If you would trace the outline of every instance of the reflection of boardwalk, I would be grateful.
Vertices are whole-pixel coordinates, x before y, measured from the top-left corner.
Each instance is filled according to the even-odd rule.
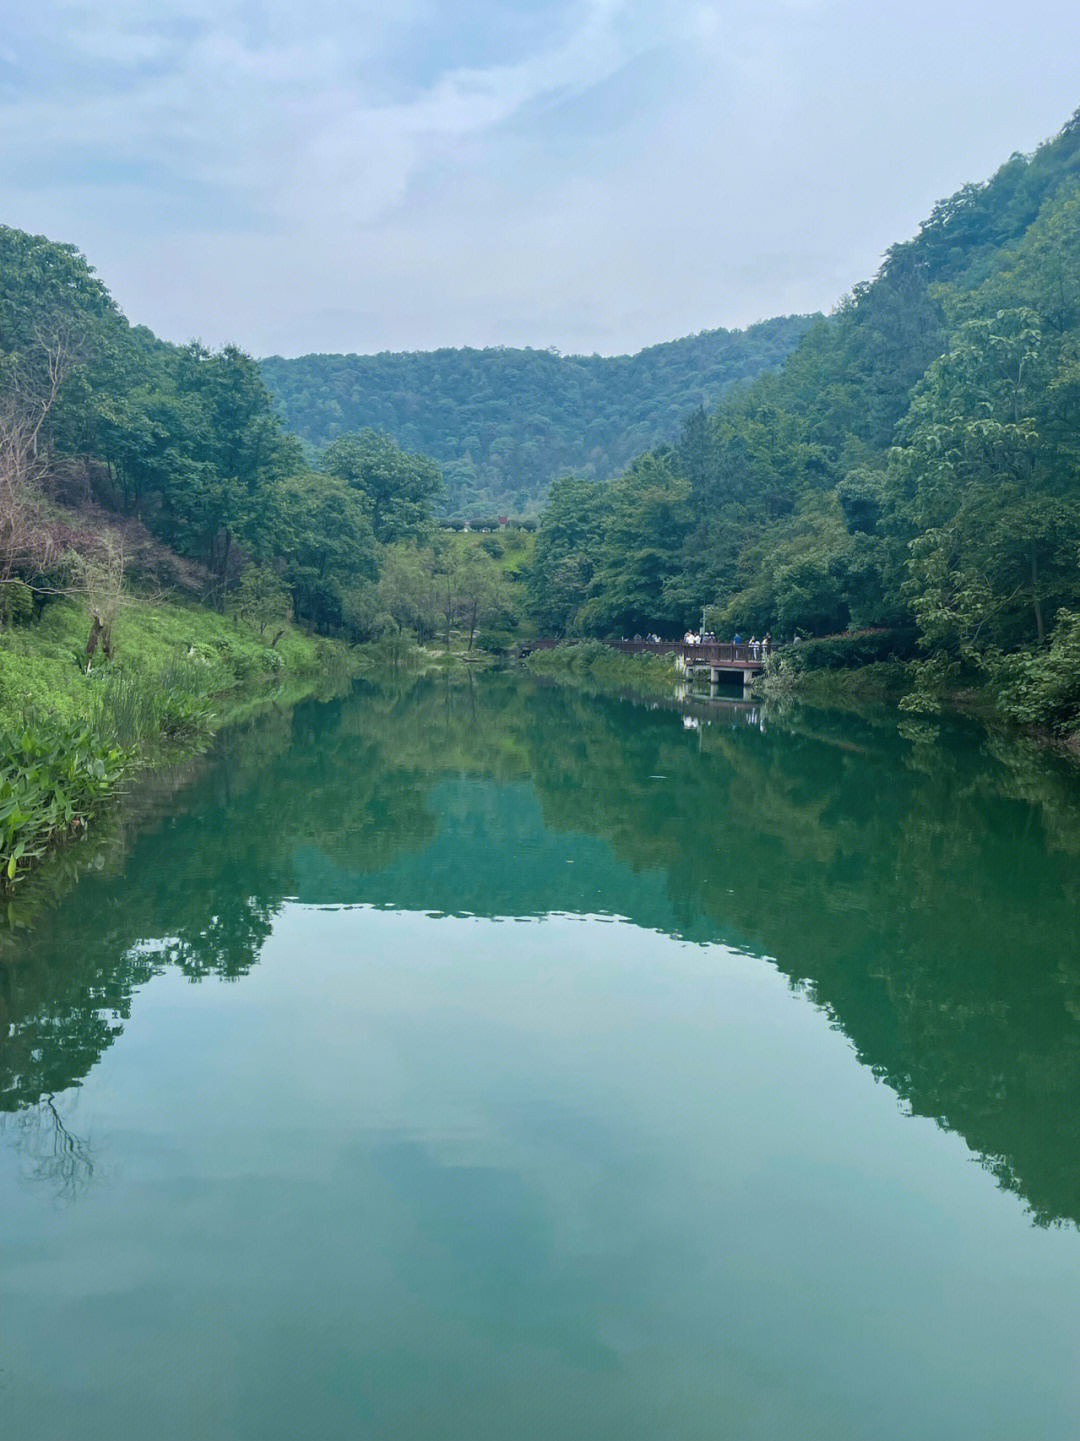
[[[698,703],[695,711],[684,711],[684,724],[689,717],[693,717],[695,725],[721,723],[732,729],[745,726],[764,731],[766,724],[766,708],[764,703],[753,700],[739,700],[687,693],[683,700]]]
[[[681,716],[684,729],[701,732],[714,726],[732,730],[749,728],[764,733],[771,713],[769,703],[752,698],[742,698],[715,694],[716,688],[711,687],[709,692],[691,689],[687,683],[677,686],[671,697],[650,697],[647,701],[635,696],[634,701],[652,711],[663,710],[673,711]]]

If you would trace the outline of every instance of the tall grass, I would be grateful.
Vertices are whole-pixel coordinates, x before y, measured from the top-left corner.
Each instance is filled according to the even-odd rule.
[[[0,890],[8,888],[50,847],[81,833],[91,818],[112,797],[125,770],[137,763],[142,749],[151,740],[197,735],[209,729],[213,714],[209,703],[207,667],[179,658],[151,671],[117,669],[100,678],[84,718],[76,722],[29,708],[18,725],[0,731]]]
[[[86,674],[85,645],[90,622],[84,605],[57,599],[34,624],[0,627],[0,892],[14,884],[30,864],[51,846],[82,833],[88,820],[108,803],[126,770],[162,758],[170,741],[198,742],[210,732],[219,706],[216,697],[264,679],[324,675],[343,666],[347,653],[343,643],[303,635],[290,625],[275,647],[204,607],[133,601],[118,617],[114,639],[117,658]]]
[[[89,719],[92,729],[105,740],[126,750],[133,750],[149,739],[195,736],[209,729],[214,714],[209,700],[206,668],[197,662],[176,658],[160,669],[149,671],[119,669],[103,677],[91,703]]]

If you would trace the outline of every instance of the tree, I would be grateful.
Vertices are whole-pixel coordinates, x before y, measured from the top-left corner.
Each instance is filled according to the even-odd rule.
[[[126,327],[113,302],[77,249],[0,225],[0,584],[7,585],[32,574],[45,563],[52,549],[42,510],[42,487],[47,472],[53,425],[65,391],[75,372],[100,354]]]
[[[331,631],[339,629],[343,622],[343,594],[362,579],[375,579],[378,573],[376,542],[359,496],[343,482],[323,474],[309,473],[292,478],[282,487],[291,530],[286,541],[284,579],[290,589],[295,613],[313,629]]]
[[[574,477],[564,477],[553,482],[538,534],[527,583],[529,609],[543,633],[558,636],[573,634],[600,558],[603,530],[608,508],[608,488],[598,482]]]
[[[622,478],[611,483],[609,497],[610,511],[595,574],[589,588],[589,598],[580,615],[581,625],[594,635],[617,630],[627,634],[680,624],[682,606],[673,585],[680,577],[680,550],[689,525],[689,484],[674,472],[669,454],[643,456]]]
[[[430,523],[433,498],[442,491],[442,478],[437,464],[428,457],[403,450],[388,436],[367,427],[359,432],[341,437],[329,445],[322,458],[323,470],[343,481],[361,495],[376,539],[383,543],[423,537]]]
[[[1076,590],[1075,558],[1080,539],[1080,504],[1071,494],[1070,467],[1043,426],[1053,380],[1038,315],[1023,306],[964,322],[948,354],[933,365],[919,388],[892,459],[897,488],[915,533],[910,545],[908,591],[923,634],[933,645],[953,650],[1034,639],[1041,646],[1046,638],[1045,615],[1065,603]]]
[[[125,555],[123,541],[104,531],[99,547],[89,553],[73,556],[73,564],[76,586],[86,598],[91,620],[91,628],[85,650],[86,668],[88,673],[99,644],[107,660],[113,657],[113,628],[119,612],[125,601]]]
[[[471,651],[478,628],[513,617],[513,604],[509,586],[502,572],[490,557],[478,547],[470,548],[458,556],[448,575],[454,604],[447,608],[455,613],[458,623],[467,633],[467,649]]]
[[[742,331],[714,330],[652,347],[633,356],[562,356],[540,349],[453,349],[395,354],[270,358],[261,367],[292,429],[316,447],[334,445],[342,436],[368,426],[389,436],[401,447],[431,455],[441,468],[446,490],[436,501],[449,516],[509,513],[520,517],[541,504],[552,481],[565,473],[604,481],[621,473],[641,451],[675,439],[686,416],[702,405],[710,406],[787,357],[810,324],[810,317],[794,316],[771,319]]]
[[[269,625],[278,629],[271,645],[276,644],[292,615],[292,603],[290,591],[278,573],[269,565],[250,565],[244,570],[235,593],[236,614],[258,631],[261,638]]]
[[[389,614],[400,628],[414,632],[418,644],[423,645],[435,632],[440,608],[441,578],[436,573],[436,558],[430,550],[422,549],[411,543],[402,543],[388,548],[383,557],[382,571],[378,583],[379,613]]]

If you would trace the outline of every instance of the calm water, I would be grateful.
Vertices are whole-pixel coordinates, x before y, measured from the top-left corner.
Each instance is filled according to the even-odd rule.
[[[174,795],[149,800],[73,891],[0,959],[1,1428],[6,1441],[796,1441],[1074,1441],[1080,1434],[1080,777],[1074,765],[956,726],[931,739],[891,717],[644,706],[491,675],[361,686],[347,698],[280,711],[228,734]]]

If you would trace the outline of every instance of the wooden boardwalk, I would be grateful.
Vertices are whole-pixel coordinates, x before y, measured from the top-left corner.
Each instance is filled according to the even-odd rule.
[[[680,657],[687,669],[705,668],[757,673],[765,669],[765,659],[759,647],[754,653],[748,643],[704,642],[692,645],[682,641],[665,642],[619,641],[609,643],[613,648],[626,653],[651,652],[661,654],[675,654]]]

